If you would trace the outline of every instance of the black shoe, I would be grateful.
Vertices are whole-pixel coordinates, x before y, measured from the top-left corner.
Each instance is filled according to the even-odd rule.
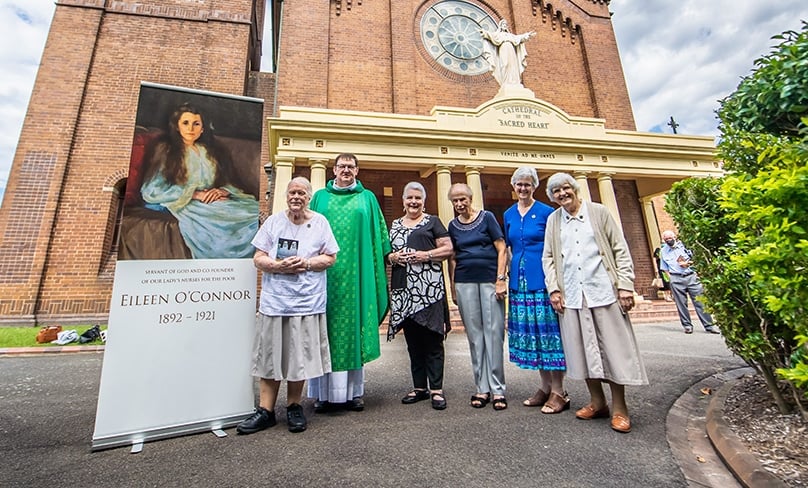
[[[296,433],[305,431],[307,427],[307,421],[304,415],[302,405],[294,403],[287,406],[287,418],[288,430],[291,432]]]
[[[444,394],[436,392],[431,394],[431,400],[432,408],[438,410],[442,410],[447,408],[447,403]],[[436,398],[441,397],[443,398]]]
[[[720,334],[720,331],[718,327],[713,325],[705,327],[705,332],[713,334]]]
[[[274,412],[271,412],[259,406],[252,415],[237,425],[236,429],[238,434],[251,434],[276,425],[276,420]]]
[[[685,327],[684,329],[684,333],[687,334],[692,334],[693,332],[693,328],[691,327]]]
[[[79,338],[79,342],[83,344],[86,343],[95,341],[101,338],[101,333],[100,326],[97,324],[92,327],[81,334]]]
[[[315,400],[314,403],[314,413],[327,413],[331,411],[331,405],[329,402],[325,401]]]
[[[429,393],[427,390],[413,389],[412,391],[403,397],[402,396],[401,402],[404,404],[413,404],[425,400],[429,398]]]
[[[351,401],[346,402],[346,409],[350,411],[359,412],[364,411],[364,402],[362,396],[358,397],[354,397]]]

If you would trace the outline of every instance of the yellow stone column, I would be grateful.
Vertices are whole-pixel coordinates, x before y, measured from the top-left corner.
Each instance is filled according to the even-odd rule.
[[[480,210],[484,210],[484,196],[481,182],[480,173],[482,167],[472,166],[465,166],[466,178],[466,183],[472,190],[474,207]]]
[[[451,185],[451,175],[452,165],[438,165],[436,170],[437,176],[437,192],[438,216],[445,226],[454,218],[454,212],[453,207],[447,196]]]
[[[640,199],[648,241],[651,247],[650,251],[653,252],[661,243],[658,221],[654,210],[652,197],[644,197]]]
[[[591,195],[589,189],[587,177],[588,173],[583,171],[576,171],[572,174],[580,187],[581,199],[584,201],[592,202]]]
[[[608,209],[618,224],[622,227],[622,222],[620,217],[613,185],[612,182],[612,173],[599,173],[597,180],[602,204]]]
[[[294,168],[294,158],[290,157],[276,157],[274,164],[274,173],[275,183],[273,195],[272,214],[282,212],[287,208],[286,201],[286,190],[289,183],[291,181]]]
[[[329,161],[327,158],[310,159],[311,177],[310,181],[314,192],[325,187],[327,179],[327,168]]]
[[[448,193],[451,186],[451,179],[452,165],[437,165],[436,168],[438,208],[438,216],[444,226],[448,226],[449,222],[454,218],[454,210],[452,205],[448,198]],[[450,304],[450,309],[453,308],[453,301],[448,270],[448,261],[444,261],[442,266],[443,270],[444,280],[446,284],[446,293]]]

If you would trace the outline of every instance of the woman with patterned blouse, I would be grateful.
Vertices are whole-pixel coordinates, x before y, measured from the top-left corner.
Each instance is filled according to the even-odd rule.
[[[445,409],[447,405],[443,390],[444,354],[443,342],[450,329],[449,312],[441,262],[453,254],[452,245],[447,230],[437,217],[424,213],[425,189],[420,183],[410,182],[404,187],[403,200],[405,215],[393,222],[390,231],[392,251],[387,257],[392,266],[391,279],[391,309],[388,334],[388,341],[393,339],[397,332],[403,328],[409,352],[414,389],[401,399],[403,404],[410,404],[431,398],[432,408],[439,410]]]

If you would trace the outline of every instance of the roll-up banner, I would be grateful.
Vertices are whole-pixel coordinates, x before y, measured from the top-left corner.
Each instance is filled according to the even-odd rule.
[[[262,100],[154,84],[142,83],[119,233],[118,254],[92,445],[93,450],[129,445],[180,435],[222,429],[236,424],[253,410],[254,400],[250,363],[256,308],[256,271],[252,262],[253,249],[251,242],[259,226],[259,187],[262,167],[260,160],[263,105]]]

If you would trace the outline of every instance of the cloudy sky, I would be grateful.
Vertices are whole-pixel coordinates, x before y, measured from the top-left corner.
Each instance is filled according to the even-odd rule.
[[[774,44],[770,37],[786,30],[800,30],[801,20],[808,20],[808,0],[770,0],[764,2],[746,0],[612,0],[610,7],[638,130],[642,131],[671,132],[667,122],[673,116],[682,134],[717,135],[717,122],[714,114],[718,100],[733,92],[742,76],[749,74],[755,59],[767,53]],[[4,192],[20,131],[54,8],[54,0],[0,0],[0,140],[0,198]]]

